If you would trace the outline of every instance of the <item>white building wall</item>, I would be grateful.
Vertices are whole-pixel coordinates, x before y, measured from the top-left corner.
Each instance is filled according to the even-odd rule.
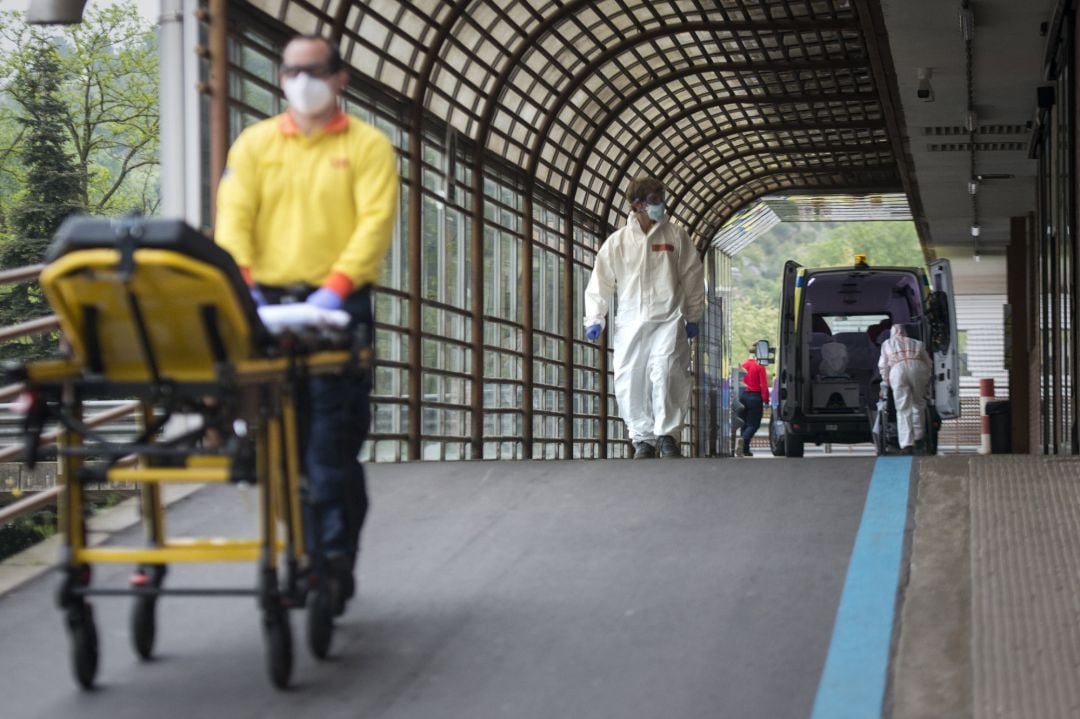
[[[1005,294],[981,294],[977,295],[958,295],[955,299],[958,330],[967,332],[967,375],[961,374],[960,397],[977,397],[979,393],[979,379],[993,378],[995,382],[995,395],[1000,398],[1008,397],[1008,375],[1004,365],[1004,307],[1007,298]]]

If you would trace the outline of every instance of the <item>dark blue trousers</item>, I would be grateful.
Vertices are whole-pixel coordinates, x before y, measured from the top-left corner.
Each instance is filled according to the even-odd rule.
[[[324,555],[344,555],[354,562],[358,551],[360,534],[368,508],[365,474],[358,457],[371,425],[370,395],[371,389],[371,372],[357,374],[312,376],[305,385],[298,388],[297,407],[303,473],[307,480],[305,511],[305,540],[311,552],[320,547]],[[366,329],[368,338],[373,338],[373,313],[370,287],[364,287],[346,298],[343,309],[351,315],[350,332]],[[274,303],[290,298],[301,301],[312,288],[300,291],[280,288],[262,288],[268,301]]]
[[[760,392],[754,392],[743,390],[740,396],[740,401],[746,407],[745,422],[741,434],[744,452],[748,452],[750,448],[750,442],[760,426],[763,414],[763,401]]]

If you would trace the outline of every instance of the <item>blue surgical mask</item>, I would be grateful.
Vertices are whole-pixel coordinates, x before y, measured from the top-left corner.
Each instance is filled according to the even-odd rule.
[[[663,218],[665,211],[665,205],[662,201],[661,203],[651,204],[646,204],[646,211],[650,220],[654,222],[659,222]]]

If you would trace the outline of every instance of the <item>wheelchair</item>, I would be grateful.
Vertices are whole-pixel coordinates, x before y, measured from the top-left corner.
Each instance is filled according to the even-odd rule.
[[[900,454],[897,420],[897,413],[892,389],[890,386],[884,396],[880,396],[876,404],[869,412],[874,447],[878,456],[895,455]],[[938,439],[942,423],[940,416],[931,398],[927,403],[923,419],[925,431],[925,437],[921,444],[916,444],[920,449],[917,453],[921,455],[934,456],[938,450]]]
[[[99,642],[90,596],[133,596],[130,629],[135,653],[147,660],[154,651],[157,599],[166,595],[254,596],[260,611],[270,679],[278,689],[289,685],[294,658],[289,609],[307,606],[307,645],[319,660],[328,655],[339,588],[321,565],[319,548],[305,545],[297,390],[311,375],[370,372],[372,347],[366,329],[303,328],[269,332],[231,255],[179,220],[72,217],[62,225],[49,248],[39,283],[60,324],[66,350],[61,358],[7,366],[8,380],[24,382],[27,407],[24,432],[26,463],[38,460],[45,426],[59,426],[57,446],[58,483],[62,485],[59,526],[62,535],[61,582],[57,596],[69,635],[73,673],[81,687],[92,688],[98,668]],[[229,483],[253,487],[259,499],[259,536],[231,539],[169,536],[165,529],[163,485],[174,483]],[[145,546],[88,546],[86,488],[96,483],[122,483],[139,487]],[[256,586],[200,589],[167,586],[165,580],[170,563],[256,562]],[[137,402],[137,432],[128,442],[106,436],[86,423],[87,401],[124,398]],[[91,582],[94,564],[135,564],[129,587],[97,587]],[[170,418],[196,416],[195,428],[171,433],[166,430]]]

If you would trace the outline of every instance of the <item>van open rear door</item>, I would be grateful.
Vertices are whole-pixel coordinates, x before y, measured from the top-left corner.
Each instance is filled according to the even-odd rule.
[[[960,417],[957,332],[954,294],[950,263],[946,258],[930,262],[932,296],[930,312],[934,339],[932,353],[934,368],[935,406],[940,416],[945,420]]]
[[[796,286],[802,281],[800,264],[790,260],[785,263],[782,280],[782,289],[778,344],[779,365],[777,370],[780,417],[785,420],[792,420],[798,408],[798,398],[795,389],[795,376],[799,363],[799,353],[797,327],[797,291],[802,289]]]

